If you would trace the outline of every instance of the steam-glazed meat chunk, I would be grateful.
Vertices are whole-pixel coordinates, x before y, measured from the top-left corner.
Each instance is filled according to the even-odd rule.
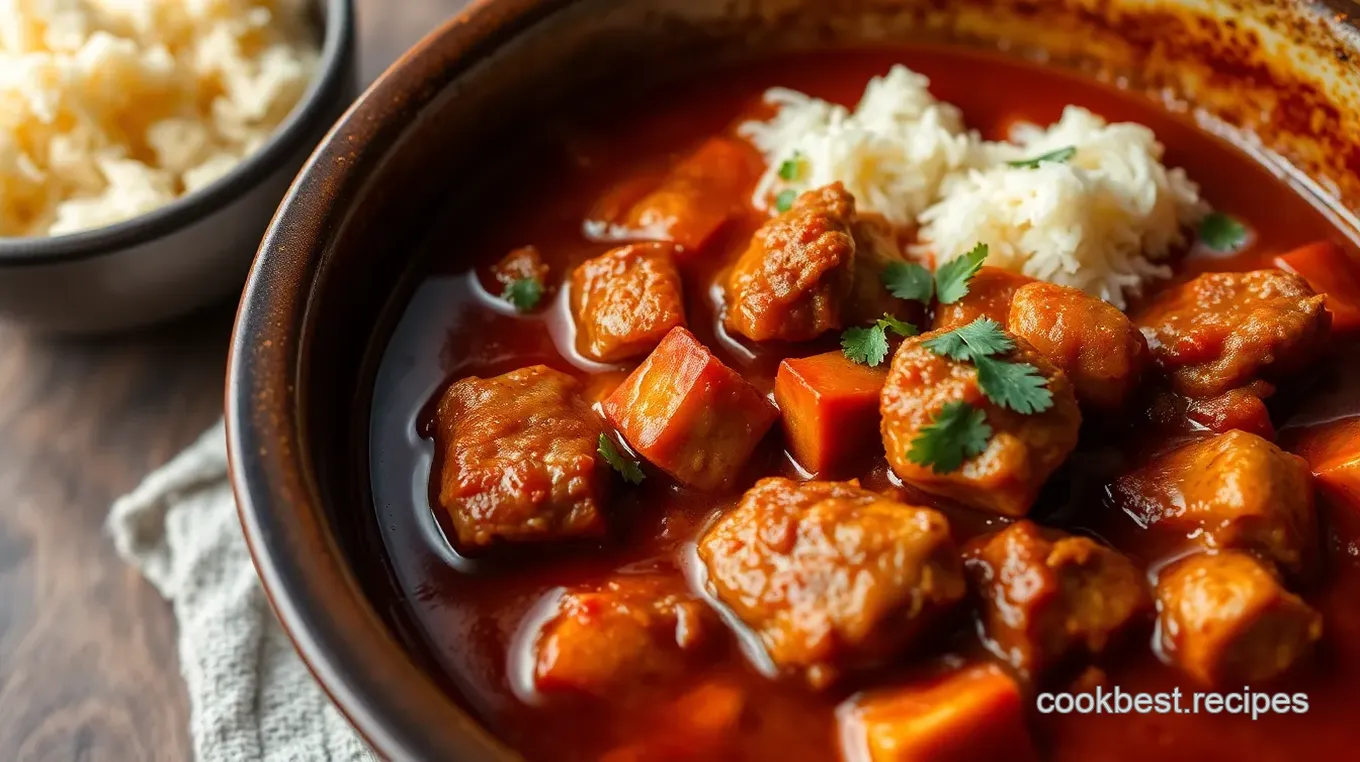
[[[586,357],[603,362],[615,362],[650,352],[670,330],[685,323],[681,278],[672,258],[675,245],[667,243],[644,243],[619,247],[582,263],[573,274],[571,299],[577,327],[577,348]]]
[[[830,685],[842,672],[880,662],[910,646],[943,613],[964,596],[965,586],[959,560],[945,517],[934,510],[907,505],[859,487],[855,482],[798,482],[780,477],[762,479],[700,539],[698,550],[714,594],[757,634],[777,669],[802,672],[812,686]]]
[[[565,591],[558,602],[556,613],[540,630],[534,644],[534,677],[536,690],[547,692],[572,691],[602,696],[618,684],[636,687],[682,674],[707,648],[718,625],[715,613],[689,593],[682,580],[658,575],[617,575],[601,585]]]
[[[727,278],[725,326],[728,330],[756,341],[800,341],[813,339],[825,332],[842,327],[842,303],[850,293],[853,284],[855,244],[851,227],[855,211],[854,197],[837,183],[804,193],[796,199],[789,210],[770,220],[758,230]]]
[[[982,266],[969,282],[967,295],[953,303],[937,305],[931,326],[932,330],[945,330],[958,328],[973,322],[979,318],[988,318],[1004,326],[1007,322],[1010,308],[1015,293],[1021,288],[1036,281],[1027,276],[996,267]]]
[[[1208,273],[1161,293],[1136,315],[1134,321],[1146,337],[1153,356],[1169,376],[1175,390],[1190,397],[1213,397],[1262,377],[1271,380],[1291,373],[1310,362],[1319,352],[1328,335],[1330,316],[1324,308],[1325,297],[1315,293],[1301,277],[1277,269],[1242,273]]]
[[[1102,652],[1122,630],[1148,613],[1152,604],[1139,569],[1123,555],[1092,540],[1041,528],[1027,520],[1017,522],[1002,532],[973,541],[965,550],[965,567],[981,601],[982,619],[989,647],[1026,674],[1035,674],[1073,652],[1096,654]]]
[[[1022,340],[1015,340],[1015,349],[997,359],[1032,364],[1044,378],[1054,404],[1042,413],[1023,414],[994,405],[979,389],[976,365],[937,354],[925,344],[946,332],[938,331],[907,339],[895,354],[880,400],[881,430],[889,463],[897,475],[919,489],[1001,515],[1022,516],[1027,513],[1042,486],[1076,446],[1081,419],[1071,382],[1061,371]],[[965,460],[959,468],[945,472],[914,462],[909,454],[914,443],[948,403],[965,403],[984,413],[992,434],[983,452]]]
[[[1109,303],[1070,287],[1047,283],[1032,283],[1017,290],[1013,296],[1006,325],[1009,331],[1026,341],[1068,375],[1075,387],[1077,399],[1082,405],[1107,410],[1119,410],[1139,381],[1148,357],[1146,340],[1122,312]]]
[[[978,664],[920,683],[872,691],[855,697],[837,709],[843,759],[878,762],[1036,762],[1039,758],[1025,723],[1025,703],[1018,685],[996,665]]]
[[[441,454],[439,503],[450,514],[460,548],[472,550],[499,541],[526,542],[597,536],[604,532],[603,498],[608,481],[595,452],[603,425],[581,396],[579,382],[565,374],[541,365],[520,369],[489,379],[470,377],[454,383],[443,396],[436,411],[437,440]]]
[[[1253,434],[1237,430],[1197,441],[1153,457],[1145,466],[1116,480],[1111,493],[1118,506],[1150,530],[1182,534],[1209,548],[1251,550],[1295,573],[1310,569],[1318,543],[1312,479],[1306,461]]]
[[[1323,625],[1321,616],[1298,597],[1285,590],[1266,565],[1247,553],[1226,552],[1217,554],[1199,554],[1179,562],[1161,574],[1157,586],[1162,650],[1183,670],[1206,685],[1227,688],[1259,684],[1285,672],[1320,639]]]

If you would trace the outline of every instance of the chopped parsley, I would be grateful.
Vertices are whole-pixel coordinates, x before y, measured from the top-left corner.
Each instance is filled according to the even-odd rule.
[[[782,180],[789,181],[793,181],[801,174],[802,166],[802,155],[796,151],[791,158],[787,159],[781,163],[778,169],[778,175]]]
[[[1198,232],[1198,238],[1207,248],[1220,253],[1232,253],[1238,251],[1245,245],[1248,235],[1247,230],[1243,224],[1231,216],[1220,212],[1212,212],[1201,221]]]
[[[511,303],[519,312],[527,312],[535,308],[542,298],[544,289],[542,284],[537,278],[521,278],[511,281],[506,286],[500,297]]]
[[[995,356],[1007,353],[1015,349],[1014,341],[1004,332],[999,324],[987,318],[980,318],[969,324],[927,340],[923,345],[937,354],[957,361],[972,362],[977,369],[978,386],[986,397],[995,404],[1022,414],[1041,413],[1053,406],[1052,394],[1043,375],[1032,364],[1007,361]]]
[[[953,401],[945,404],[935,415],[932,422],[922,428],[919,435],[912,441],[907,454],[908,460],[918,465],[930,466],[935,473],[946,473],[958,470],[966,459],[979,455],[986,450],[994,430],[986,423],[985,413],[963,401]]]
[[[1063,163],[1068,161],[1075,156],[1077,149],[1073,146],[1066,146],[1032,158],[1007,162],[1009,166],[1017,168],[1027,168],[1031,169],[1038,168],[1042,163],[1047,162]]]
[[[880,275],[880,281],[894,297],[928,304],[934,294],[934,283],[932,275],[924,266],[914,262],[899,261],[889,264]]]
[[[775,196],[775,207],[778,212],[782,213],[789,210],[798,196],[798,192],[793,189],[785,189]]]
[[[626,457],[620,452],[612,440],[606,434],[602,433],[598,437],[597,452],[629,484],[638,485],[644,480],[645,475],[641,469],[639,462]]]
[[[935,273],[935,289],[937,298],[941,304],[953,304],[968,294],[970,281],[982,265],[988,254],[988,246],[984,243],[978,243],[972,250],[941,265]]]
[[[916,327],[886,313],[882,318],[878,319],[873,326],[851,328],[843,332],[841,344],[845,357],[856,363],[876,367],[884,362],[889,350],[887,332],[890,331],[904,338],[918,334]]]

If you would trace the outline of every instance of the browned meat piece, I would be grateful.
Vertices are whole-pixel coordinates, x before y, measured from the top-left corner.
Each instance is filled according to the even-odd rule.
[[[715,613],[689,593],[682,580],[656,575],[620,575],[598,586],[564,592],[558,604],[557,614],[542,627],[535,644],[535,687],[541,691],[573,691],[602,696],[618,685],[637,687],[681,675],[709,645],[718,622]]]
[[[729,330],[755,341],[799,341],[813,339],[825,332],[842,326],[842,303],[850,294],[854,278],[855,244],[851,228],[855,212],[854,198],[838,183],[803,193],[789,210],[770,220],[757,231],[747,249],[738,259],[727,279],[725,326]]]
[[[1321,638],[1323,618],[1298,597],[1285,590],[1266,565],[1247,553],[1227,552],[1215,554],[1199,554],[1183,560],[1161,574],[1157,586],[1160,614],[1161,649],[1183,670],[1206,685],[1227,688],[1248,685],[1254,687],[1285,672]]]
[[[470,377],[454,383],[443,395],[436,413],[437,439],[441,455],[439,503],[451,516],[460,549],[470,550],[503,541],[526,542],[598,536],[604,532],[603,500],[609,479],[595,453],[603,424],[582,398],[579,382],[565,374],[541,365],[520,369],[489,379]]]
[[[978,318],[986,317],[1004,326],[1007,322],[1011,303],[1016,292],[1025,285],[1035,282],[1031,277],[994,267],[982,266],[969,283],[968,293],[961,299],[953,304],[937,305],[931,326],[932,330],[940,330],[958,328],[973,322]]]
[[[925,347],[923,343],[943,333],[939,331],[907,339],[896,353],[880,400],[882,436],[890,465],[898,476],[921,490],[1004,516],[1025,516],[1043,484],[1076,446],[1081,419],[1072,384],[1054,365],[1022,340],[1016,340],[1016,349],[1003,359],[1032,364],[1045,377],[1054,405],[1043,413],[1024,415],[992,404],[979,389],[975,365],[944,357]],[[913,443],[947,403],[963,401],[984,412],[993,433],[986,450],[953,471],[938,474],[932,467],[915,464],[907,457]]]
[[[1025,519],[996,534],[975,540],[965,550],[965,567],[981,601],[981,615],[989,646],[1018,669],[1032,676],[1073,653],[1100,654],[1123,629],[1149,613],[1152,605],[1140,570],[1121,554],[1090,539],[1041,528]]]
[[[934,622],[965,595],[965,586],[957,552],[950,538],[948,521],[935,510],[907,505],[859,487],[855,482],[798,482],[780,477],[762,479],[700,539],[698,553],[707,570],[710,589],[759,637],[776,669],[802,672],[813,687],[827,687],[844,671],[876,664],[906,649]]]
[[[671,329],[685,324],[681,279],[672,257],[675,245],[668,243],[643,243],[616,248],[579,265],[573,274],[571,299],[577,327],[577,348],[586,357],[603,362],[616,362],[649,353]]]
[[[922,683],[876,690],[855,697],[837,710],[843,759],[878,762],[1036,762],[1039,758],[1025,723],[1025,703],[1018,685],[997,666],[981,663]]]
[[[724,137],[716,137],[708,140],[674,166],[658,187],[636,202],[622,220],[623,236],[657,238],[674,242],[680,249],[679,256],[692,258],[706,247],[741,209],[749,196],[751,186],[760,173],[760,158],[749,143]]]
[[[507,286],[516,281],[527,279],[535,280],[546,287],[549,268],[535,246],[525,246],[511,251],[492,267],[492,273],[500,284]]]
[[[883,272],[892,264],[907,261],[902,252],[894,225],[877,213],[859,213],[851,226],[853,238],[855,242],[854,283],[851,297],[844,303],[846,324],[865,324],[889,314],[917,326],[922,326],[926,307],[918,302],[901,299],[892,295],[882,283]]]
[[[1275,438],[1275,430],[1264,400],[1273,395],[1275,390],[1271,384],[1258,380],[1245,387],[1234,389],[1217,396],[1205,398],[1191,398],[1168,391],[1160,392],[1153,396],[1147,410],[1148,420],[1159,429],[1166,432],[1190,434],[1205,431],[1221,433],[1237,429],[1271,440]]]
[[[1109,303],[1069,287],[1046,283],[1031,283],[1014,292],[1006,325],[1009,331],[1024,339],[1069,376],[1075,388],[1077,399],[1082,405],[1109,411],[1120,410],[1140,379],[1148,356],[1146,341],[1125,315]]]
[[[1162,292],[1137,314],[1134,321],[1146,337],[1154,359],[1165,369],[1176,391],[1191,397],[1211,397],[1244,385],[1259,377],[1276,379],[1299,369],[1316,358],[1329,332],[1330,314],[1324,309],[1325,297],[1315,293],[1301,277],[1278,270],[1264,270],[1245,273],[1208,273]]]
[[[1116,504],[1146,528],[1181,534],[1209,548],[1253,550],[1295,574],[1312,568],[1318,542],[1312,478],[1306,462],[1258,436],[1237,430],[1191,443],[1156,456],[1143,467],[1116,480],[1111,493]]]

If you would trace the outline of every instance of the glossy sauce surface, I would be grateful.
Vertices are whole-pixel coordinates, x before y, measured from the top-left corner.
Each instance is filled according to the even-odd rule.
[[[898,682],[954,659],[985,657],[971,623],[924,653],[905,654],[898,664],[823,694],[793,682],[768,679],[753,665],[741,633],[733,634],[714,663],[664,691],[623,691],[607,700],[540,700],[527,685],[527,631],[546,614],[561,587],[596,581],[621,568],[653,569],[697,583],[693,546],[697,534],[761,475],[799,476],[776,425],[730,493],[702,494],[680,490],[654,471],[641,487],[616,490],[610,506],[616,533],[602,544],[535,547],[476,562],[458,556],[444,539],[447,527],[430,505],[429,404],[449,382],[470,375],[488,376],[539,362],[579,375],[597,400],[632,367],[592,364],[575,353],[570,315],[560,286],[549,293],[549,307],[522,317],[498,298],[487,268],[512,248],[532,243],[552,267],[551,283],[561,284],[575,264],[616,245],[587,238],[581,226],[594,204],[609,193],[655,181],[672,160],[747,118],[764,116],[759,95],[770,86],[786,86],[853,107],[869,78],[900,62],[930,77],[935,96],[960,106],[969,125],[996,140],[1014,120],[1053,122],[1070,102],[1110,119],[1145,123],[1167,147],[1166,165],[1184,167],[1211,205],[1246,222],[1253,233],[1250,248],[1232,259],[1192,255],[1183,271],[1262,267],[1274,255],[1316,239],[1346,240],[1314,206],[1240,151],[1145,99],[1062,73],[987,55],[935,49],[822,51],[750,64],[659,88],[646,96],[599,98],[558,123],[541,125],[544,147],[517,165],[517,175],[479,208],[452,207],[428,237],[430,273],[414,293],[387,348],[376,380],[370,426],[370,473],[383,543],[405,598],[388,602],[440,660],[449,682],[492,730],[533,760],[583,760],[665,736],[672,700],[689,688],[713,681],[738,687],[746,699],[741,724],[712,758],[791,761],[837,759],[834,707],[859,687]],[[1360,570],[1357,505],[1335,505],[1321,502],[1326,532],[1324,570],[1303,594],[1327,619],[1322,649],[1275,690],[1309,694],[1309,713],[1252,718],[1239,715],[1031,715],[1036,737],[1048,758],[1070,760],[1349,758],[1360,743],[1352,702],[1360,680]],[[1105,479],[1140,456],[1115,447],[1128,439],[1117,426],[1089,422],[1074,458],[1051,482],[1031,515],[1042,523],[1097,534],[1152,569],[1177,549],[1145,547],[1132,521],[1103,503]],[[768,394],[779,359],[834,349],[834,335],[808,344],[753,348],[722,335],[714,280],[764,218],[752,210],[696,263],[683,267],[689,328],[721,358]],[[1304,448],[1319,428],[1349,426],[1360,411],[1360,369],[1328,360],[1320,377],[1282,388],[1271,407],[1284,444]],[[1102,662],[1107,685],[1134,691],[1196,691],[1195,685],[1156,658],[1150,630]],[[1000,527],[1004,521],[914,494],[912,500],[944,510],[959,541]],[[859,477],[872,489],[893,481],[881,456],[835,478]],[[1067,690],[1070,675],[1034,688]]]

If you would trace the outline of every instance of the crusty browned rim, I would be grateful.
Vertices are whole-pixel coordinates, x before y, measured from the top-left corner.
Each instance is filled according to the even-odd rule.
[[[0,237],[0,267],[20,267],[89,259],[153,241],[213,214],[251,191],[291,157],[298,155],[348,90],[353,60],[355,34],[352,0],[323,0],[326,12],[318,74],[290,114],[256,151],[209,185],[144,214],[107,226],[55,236]]]
[[[298,397],[304,385],[306,347],[313,329],[309,308],[321,262],[346,205],[367,179],[359,168],[388,151],[407,122],[400,115],[417,113],[446,85],[488,53],[573,0],[479,0],[425,38],[384,73],[338,121],[295,180],[267,232],[253,266],[238,311],[229,358],[225,404],[230,475],[246,540],[274,611],[312,673],[375,751],[390,759],[514,760],[518,758],[455,704],[406,654],[368,601],[344,559],[325,518],[305,428],[304,402]]]

